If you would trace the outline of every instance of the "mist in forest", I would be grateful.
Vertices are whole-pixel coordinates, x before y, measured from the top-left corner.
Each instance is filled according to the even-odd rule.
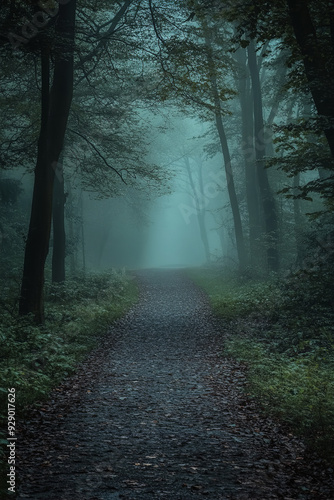
[[[218,236],[217,228],[219,224],[217,215],[224,205],[224,194],[219,183],[220,158],[214,160],[204,159],[201,150],[201,141],[196,135],[201,131],[198,122],[176,116],[174,121],[169,118],[168,125],[161,132],[156,134],[150,145],[152,152],[148,151],[147,159],[155,163],[168,163],[168,167],[162,166],[163,170],[169,174],[164,193],[154,193],[146,200],[141,200],[140,207],[130,198],[117,197],[113,198],[97,199],[85,192],[82,198],[83,221],[82,236],[84,240],[86,266],[96,270],[107,269],[111,267],[125,267],[130,269],[158,267],[188,267],[205,265],[212,261],[221,259],[223,254],[228,252],[228,242]],[[200,175],[207,194],[201,193]],[[199,220],[202,215],[204,222],[204,235]],[[178,149],[174,142],[177,135]],[[200,206],[196,205],[196,200],[200,200]],[[138,218],[138,210],[143,210]],[[164,119],[160,117],[159,122]]]
[[[204,133],[203,126],[197,121],[183,117],[170,115],[167,108],[159,118],[151,117],[152,122],[158,131],[150,143],[146,160],[159,165],[166,175],[161,192],[155,188],[150,193],[146,188],[142,193],[120,181],[115,193],[99,195],[84,188],[78,183],[76,177],[65,174],[64,182],[65,200],[66,264],[72,274],[81,270],[100,271],[115,268],[188,267],[205,265],[213,261],[220,261],[229,254],[233,261],[233,240],[224,226],[222,214],[227,200],[221,168],[222,157],[218,154],[212,159],[204,157],[202,150],[204,140],[198,136]],[[22,223],[27,226],[33,186],[33,174],[23,170],[18,173],[10,172],[1,177],[21,187],[17,202],[22,208],[27,207]],[[68,155],[74,157],[64,161],[64,167],[69,169],[80,162],[77,149],[67,148]],[[50,250],[47,262],[51,265],[53,238],[51,233]]]
[[[23,1],[14,15],[6,1],[0,12],[4,31],[14,34],[2,40],[0,76],[3,90],[1,101],[3,122],[1,131],[0,212],[1,262],[4,280],[9,267],[22,277],[19,295],[20,315],[33,313],[37,321],[43,323],[44,278],[60,284],[82,272],[157,267],[222,266],[253,277],[284,273],[301,266],[313,243],[331,233],[332,202],[333,138],[325,123],[331,123],[331,103],[317,97],[330,95],[332,76],[325,63],[318,80],[312,81],[319,68],[304,68],[302,55],[310,49],[301,47],[299,53],[286,29],[297,30],[287,13],[273,7],[259,20],[243,1],[237,10],[231,2],[222,7],[218,2],[126,2],[93,8],[88,4],[81,8],[71,1],[67,7],[44,11],[46,24],[28,34],[25,24],[21,28],[28,38],[18,36],[17,18],[38,21],[40,14]],[[324,46],[332,39],[320,20],[327,8],[320,7],[310,14]],[[44,53],[39,43],[45,34],[49,39],[51,51]],[[312,54],[308,54],[310,62],[318,59]],[[252,29],[243,27],[248,19]]]
[[[249,410],[257,413],[253,429],[260,427],[255,402],[271,416],[274,438],[265,440],[274,452],[273,471],[280,455],[290,471],[304,470],[306,481],[292,480],[274,474],[280,486],[295,484],[299,494],[281,488],[276,498],[334,497],[321,488],[316,492],[313,477],[326,478],[304,465],[314,452],[325,451],[334,463],[333,420],[334,402],[334,6],[329,0],[306,1],[128,0],[88,1],[62,0],[2,0],[0,7],[0,353],[0,421],[0,498],[10,462],[6,463],[8,391],[17,390],[17,413],[23,433],[35,421],[49,424],[50,413],[59,420],[58,411],[44,402],[64,379],[72,375],[95,347],[104,352],[98,369],[87,370],[89,378],[98,374],[99,383],[75,384],[74,407],[81,389],[101,418],[101,433],[105,433],[105,408],[100,413],[104,368],[113,368],[110,356],[102,348],[107,338],[121,347],[124,364],[129,363],[129,380],[121,376],[122,394],[128,381],[141,382],[144,396],[151,398],[149,384],[164,375],[168,394],[171,386],[170,372],[189,394],[191,406],[201,402],[193,396],[193,378],[204,396],[216,394],[216,378],[226,373],[224,400],[232,396],[230,381],[235,382],[239,392],[244,382],[251,405],[224,404],[233,420],[232,406],[247,426]],[[290,432],[307,435],[301,466],[291,462]],[[243,498],[255,498],[259,483],[255,458],[266,455],[254,451],[250,465],[255,482],[235,482],[253,490]],[[142,463],[142,457],[133,461],[138,474],[164,474],[168,468]],[[192,490],[204,462],[197,467],[180,467],[180,475],[196,468],[196,476],[180,481],[186,498]],[[149,421],[147,404],[130,404],[127,418],[136,417],[133,407],[145,413],[131,429]],[[161,435],[158,425],[172,426],[169,410],[147,427]],[[41,401],[37,419],[24,423],[25,410]],[[107,481],[124,477],[100,465],[95,470]],[[139,481],[120,481],[128,498],[129,489],[146,486]],[[281,440],[275,421],[282,418],[290,437]],[[199,382],[197,368],[204,369],[206,385],[212,379],[213,394]],[[178,377],[192,373],[181,365],[195,361],[192,379],[185,383]],[[37,452],[38,465],[56,466],[56,461]],[[132,375],[146,355],[148,364],[143,377]],[[202,493],[209,493],[219,475],[215,469]],[[217,364],[204,348],[210,345],[217,353]],[[27,459],[29,482],[38,482]],[[285,450],[277,455],[274,441],[279,438]],[[95,481],[84,481],[87,487],[99,494]],[[201,419],[204,441],[208,435],[205,418]],[[244,377],[235,376],[235,366],[245,371]],[[186,431],[189,413],[181,411]],[[186,433],[169,446],[187,441]],[[225,468],[235,461],[232,457],[221,462]],[[167,363],[180,362],[180,373]],[[151,362],[160,348],[161,362]],[[177,349],[168,360],[169,344]],[[119,397],[125,407],[131,399]],[[120,319],[118,334],[112,327]],[[254,446],[258,446],[258,433],[254,433]],[[205,363],[213,368],[210,378]],[[70,402],[66,388],[61,393]]]

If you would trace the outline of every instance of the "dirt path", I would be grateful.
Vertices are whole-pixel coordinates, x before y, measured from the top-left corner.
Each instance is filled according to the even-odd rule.
[[[35,411],[21,431],[19,453],[21,485],[17,499],[74,500],[148,499],[184,500],[202,498],[217,499],[334,499],[333,474],[321,463],[306,457],[301,443],[272,422],[259,416],[255,405],[243,397],[244,372],[242,367],[217,355],[222,349],[222,335],[202,294],[180,271],[165,271],[146,271],[139,274],[142,294],[140,301],[127,316],[111,329],[102,346],[88,360],[77,375],[57,390],[43,410]]]

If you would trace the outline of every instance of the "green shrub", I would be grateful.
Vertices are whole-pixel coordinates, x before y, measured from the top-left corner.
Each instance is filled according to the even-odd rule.
[[[188,272],[190,276],[200,287],[204,289],[209,296],[211,304],[215,313],[219,316],[227,320],[232,320],[237,317],[249,317],[256,318],[275,314],[277,307],[283,299],[282,294],[277,285],[278,281],[276,277],[269,281],[260,281],[245,279],[227,270],[218,272],[217,269],[209,269],[195,269]]]

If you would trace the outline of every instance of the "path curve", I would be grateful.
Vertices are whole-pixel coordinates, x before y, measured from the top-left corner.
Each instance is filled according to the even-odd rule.
[[[141,295],[139,303],[121,320],[111,328],[101,347],[93,353],[78,373],[54,392],[52,398],[44,408],[32,413],[31,420],[21,428],[19,456],[21,483],[17,500],[71,500],[154,499],[183,500],[205,498],[210,500],[229,499],[334,499],[334,490],[331,473],[315,462],[310,464],[301,442],[273,422],[260,416],[254,403],[246,399],[242,392],[245,381],[244,368],[221,356],[223,335],[201,291],[179,270],[149,270],[138,273]]]

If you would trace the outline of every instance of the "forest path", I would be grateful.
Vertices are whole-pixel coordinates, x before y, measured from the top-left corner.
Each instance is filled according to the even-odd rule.
[[[254,404],[243,396],[244,369],[236,363],[219,356],[222,350],[222,334],[204,296],[182,272],[177,270],[150,270],[137,273],[141,290],[141,300],[125,317],[112,327],[100,348],[93,353],[78,373],[54,392],[54,396],[44,408],[34,412],[18,437],[17,450],[20,467],[17,478],[21,481],[17,500],[76,500],[147,499],[183,500],[205,498],[210,500],[227,499],[308,499],[333,498],[330,482],[320,467],[306,459],[302,444],[271,421],[260,417]]]

